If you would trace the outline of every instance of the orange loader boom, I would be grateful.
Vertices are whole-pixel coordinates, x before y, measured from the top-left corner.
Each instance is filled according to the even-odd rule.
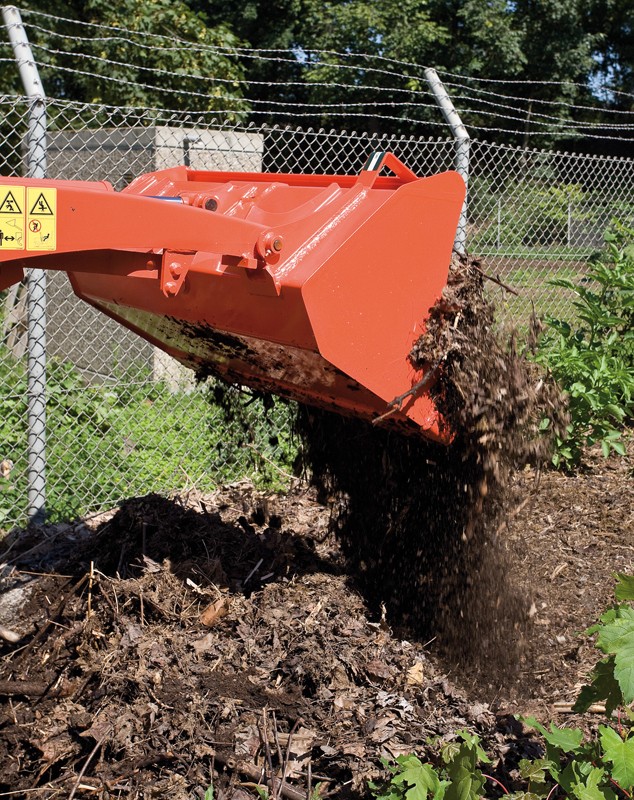
[[[374,153],[359,176],[208,172],[179,167],[142,175],[118,193],[108,183],[0,178],[0,291],[22,279],[25,267],[67,271],[75,294],[194,369],[235,383],[368,420],[384,415],[395,398],[407,395],[381,423],[447,443],[452,437],[430,395],[431,380],[413,392],[426,373],[414,369],[408,357],[412,344],[423,333],[427,315],[446,283],[453,242],[465,192],[463,178],[451,171],[420,179],[391,153]],[[394,176],[379,174],[385,166]]]

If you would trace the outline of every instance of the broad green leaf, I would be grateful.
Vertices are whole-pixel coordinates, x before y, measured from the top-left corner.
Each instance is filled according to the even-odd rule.
[[[584,713],[594,702],[605,701],[606,713],[609,717],[616,708],[623,704],[623,697],[620,686],[614,675],[614,656],[610,656],[598,662],[590,676],[591,684],[584,686],[581,690],[573,707],[575,713]]]
[[[634,629],[616,643],[618,646],[615,655],[615,667],[614,674],[619,684],[623,695],[624,703],[628,705],[634,700]]]
[[[634,737],[623,740],[619,734],[611,728],[600,725],[599,730],[601,743],[604,751],[604,759],[612,763],[612,777],[626,791],[631,789],[634,785]]]
[[[634,621],[621,614],[619,609],[617,617],[614,621],[603,626],[599,631],[596,646],[606,654],[616,654],[616,650],[623,646],[623,641],[629,635],[634,634]]]
[[[206,789],[204,796],[204,800],[214,800],[214,791],[213,784]]]
[[[550,745],[566,752],[576,752],[579,750],[583,736],[582,731],[577,729],[559,728],[553,723],[550,724],[550,730],[547,729],[533,717],[526,717],[524,720],[526,724],[538,730]]]
[[[625,601],[634,600],[634,576],[623,573],[617,573],[615,576],[617,580],[615,591],[615,596],[618,601]]]
[[[534,782],[543,783],[546,779],[545,769],[548,763],[545,759],[537,759],[533,760],[525,759],[521,759],[519,763],[520,776],[524,779],[530,782]]]
[[[399,756],[397,760],[402,769],[392,778],[391,784],[406,788],[405,797],[409,800],[425,800],[430,793],[435,798],[440,788],[440,779],[431,765],[422,763],[415,755]]]
[[[613,791],[606,786],[600,786],[604,779],[605,773],[603,769],[595,767],[591,769],[584,782],[579,781],[573,787],[573,794],[580,800],[614,800],[615,796]]]
[[[479,771],[472,772],[464,767],[459,767],[451,776],[451,782],[447,788],[445,794],[445,800],[475,800],[481,796],[481,791],[484,785],[485,780]]]
[[[443,763],[448,764],[454,760],[460,751],[460,746],[458,742],[453,741],[445,744],[441,749],[441,756]]]
[[[542,795],[529,791],[525,792],[521,791],[509,793],[508,798],[505,794],[505,800],[540,800],[541,797],[546,796],[546,794]]]
[[[481,740],[479,736],[472,734],[467,731],[462,730],[457,734],[464,742],[471,749],[475,752],[475,756],[478,763],[491,763],[491,762],[486,753],[481,746]]]

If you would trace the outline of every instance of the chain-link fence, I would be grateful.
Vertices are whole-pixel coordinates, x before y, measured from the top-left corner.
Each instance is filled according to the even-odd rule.
[[[75,298],[65,274],[49,273],[47,287],[47,511],[54,519],[69,517],[109,505],[133,494],[196,487],[205,491],[220,482],[247,476],[270,484],[287,482],[293,454],[289,409],[279,404],[270,412],[255,403],[237,416],[213,384],[196,385],[188,373],[163,353]],[[521,325],[532,305],[542,314],[570,315],[570,297],[547,283],[554,275],[582,276],[586,260],[601,244],[603,233],[613,217],[631,225],[634,221],[634,160],[526,150],[477,141],[471,142],[467,243],[470,253],[484,257],[483,269],[516,290],[520,296],[498,293],[503,320]],[[239,171],[357,173],[374,150],[391,150],[421,176],[453,167],[456,143],[446,139],[436,140],[293,128],[228,125],[205,115],[105,107],[48,99],[47,174],[53,178],[109,181],[119,189],[138,174],[181,164],[200,169]],[[27,507],[27,341],[26,288],[20,284],[2,295],[0,362],[0,529],[24,521]],[[20,176],[26,172],[29,105],[24,97],[0,97],[0,154],[2,175]]]

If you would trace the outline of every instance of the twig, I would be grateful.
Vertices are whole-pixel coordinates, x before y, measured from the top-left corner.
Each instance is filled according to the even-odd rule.
[[[90,763],[104,742],[106,738],[110,733],[110,727],[97,742],[85,762],[78,776],[75,784],[69,796],[68,800],[73,800],[73,799],[85,773]]]
[[[245,776],[257,786],[262,786],[263,770],[248,762],[242,760],[238,760],[232,755],[226,755],[209,748],[208,753],[217,763],[223,765],[229,770],[236,771]],[[279,788],[279,794],[287,800],[306,800],[305,794],[288,785]],[[267,782],[270,788],[281,783],[278,778],[274,778]],[[263,742],[262,731],[258,729]],[[272,769],[272,762],[270,762],[270,769]],[[270,747],[267,754],[270,756]],[[266,731],[266,723],[264,727]]]
[[[257,571],[259,569],[263,562],[263,558],[261,558],[249,573],[245,579],[243,583],[244,587],[252,577]]]
[[[263,709],[263,731],[261,732],[261,736],[265,751],[267,762],[269,769],[269,781],[272,791],[274,791],[275,779],[274,771],[271,753],[268,737],[267,718],[267,710]]]
[[[7,697],[14,696],[37,697],[43,696],[50,690],[52,696],[60,696],[63,692],[62,686],[55,689],[50,689],[51,684],[35,681],[11,680],[0,681],[0,696]]]
[[[273,733],[278,757],[278,761],[281,769],[283,770],[284,761],[284,757],[282,751],[277,728],[277,722],[276,715],[274,710],[272,710],[273,728]]]
[[[520,297],[521,294],[506,284],[502,282],[499,278],[492,276],[486,273],[476,264],[472,262],[471,266],[475,269],[485,278],[491,281],[515,296]]]
[[[58,578],[69,579],[73,577],[72,575],[66,575],[57,573],[41,572],[20,569],[16,569],[15,573],[22,575],[29,575],[37,577],[51,577]]]
[[[92,591],[94,580],[94,562],[91,560],[90,565],[89,579],[88,586],[87,609],[87,620],[92,616]]]
[[[281,780],[280,784],[282,791],[285,784],[287,768],[290,756],[293,735],[302,721],[300,717],[294,724],[289,733],[288,738],[286,752],[282,762],[282,767]]]
[[[309,758],[307,768],[307,787],[306,800],[311,800],[312,788],[312,758],[309,753]]]
[[[79,580],[75,586],[70,588],[68,592],[63,597],[54,612],[49,618],[44,626],[40,628],[30,641],[21,649],[21,655],[15,660],[18,664],[24,656],[27,650],[32,648],[38,641],[44,637],[55,620],[60,616],[71,596],[76,595],[78,591],[88,579],[88,574],[84,574],[84,576]],[[64,592],[69,586],[71,581],[67,581],[62,588]],[[18,652],[14,650],[14,654]]]
[[[396,397],[388,403],[388,411],[372,420],[372,424],[375,425],[397,412],[401,410],[403,402],[409,397],[414,395],[424,388],[435,376],[436,371],[446,356],[443,355],[435,364],[430,367],[421,380],[404,393]]]

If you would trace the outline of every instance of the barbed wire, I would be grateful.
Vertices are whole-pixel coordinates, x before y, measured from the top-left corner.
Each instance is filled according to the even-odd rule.
[[[379,87],[362,84],[351,85],[332,82],[291,82],[285,81],[279,85],[286,87],[304,86],[308,88],[318,87],[323,88],[333,88],[358,92],[367,91],[374,93],[392,93],[396,92],[412,96],[431,99],[433,96],[430,90],[412,89],[397,87]],[[210,83],[221,83],[244,86],[257,85],[270,85],[269,81],[252,81],[244,79],[226,78],[189,73],[185,73],[140,64],[135,65],[136,69],[153,74],[179,78],[190,77]],[[85,53],[71,52],[34,43],[31,48],[52,55],[58,55],[101,63],[111,66],[130,68],[129,63]],[[634,129],[634,123],[620,125],[616,123],[567,120],[569,126],[596,129],[625,130]],[[453,100],[464,100],[502,109],[519,112],[516,106],[465,94],[453,95]],[[561,124],[562,116],[544,114],[528,108],[525,113],[533,119],[538,118],[551,121],[556,124]],[[500,95],[486,90],[472,89],[474,91],[498,98],[510,99],[515,101],[534,102],[525,98]],[[580,106],[554,101],[547,101],[550,104],[569,109],[597,110],[596,107]],[[399,106],[416,106],[421,104],[405,101],[398,101]],[[465,84],[457,83],[447,83],[450,88],[463,89]],[[375,101],[367,101],[365,105],[378,108],[382,105]],[[396,102],[387,102],[385,107],[395,107]],[[337,106],[332,104],[322,104],[324,108]],[[626,111],[621,113],[634,116],[634,112]],[[428,102],[423,105],[433,107],[434,103]],[[525,121],[526,117],[517,117],[518,121]],[[263,102],[259,100],[249,100],[249,102]],[[312,104],[315,107],[321,104]]]
[[[42,55],[75,59],[120,70],[133,69],[142,75],[164,78],[192,79],[214,88],[210,92],[150,83],[146,81],[53,63],[44,58],[38,61],[39,66],[46,69],[173,96],[191,97],[209,104],[215,102],[230,104],[233,108],[215,109],[214,113],[268,115],[280,113],[304,119],[317,116],[337,118],[349,116],[355,118],[369,112],[379,113],[382,120],[429,126],[444,126],[442,122],[412,114],[412,110],[438,112],[431,91],[415,86],[378,86],[368,83],[315,80],[272,82],[190,73],[139,63],[125,62],[71,49],[62,49],[32,40],[32,49]],[[477,78],[439,70],[439,75],[455,78],[445,82],[446,87],[457,90],[451,95],[470,130],[517,135],[525,137],[548,135],[563,138],[588,138],[623,142],[631,139],[614,134],[634,131],[634,122],[628,122],[634,112],[572,103],[568,101],[523,97],[482,88],[473,83],[575,86],[588,90],[588,86],[565,81],[532,81]],[[318,72],[320,68],[376,74],[401,81],[426,80],[418,76],[372,66],[373,61],[423,72],[425,66],[374,54],[344,53],[328,50],[262,49],[194,42],[149,32],[67,18],[30,9],[24,9],[26,16],[108,32],[105,37],[70,35],[28,20],[27,27],[40,35],[64,42],[124,42],[149,52],[181,52],[184,45],[190,51],[219,53],[291,64],[308,71]],[[273,85],[288,88],[304,87],[309,91],[316,88],[355,93],[355,97],[329,103],[253,97],[247,88]],[[599,112],[608,118],[599,121],[575,119],[573,114],[579,112]],[[241,91],[234,94],[223,93],[217,84],[239,87]],[[392,99],[358,99],[366,91],[374,97],[389,94]],[[561,114],[545,113],[551,106],[559,109]],[[316,60],[325,56],[337,58],[337,62]],[[350,64],[353,59],[360,59],[364,64]],[[402,110],[399,115],[381,112]],[[611,121],[610,114],[616,114],[619,121]]]
[[[475,87],[469,86],[464,83],[448,81],[443,81],[443,86],[462,90],[462,89],[506,100],[510,100],[539,105],[544,105],[561,107],[572,110],[591,111],[601,111],[601,113],[629,116],[634,117],[634,111],[630,110],[605,108],[595,105],[592,106],[575,103],[571,103],[562,99],[558,100],[549,100],[541,98],[503,94]]]
[[[352,108],[361,107],[365,109],[396,108],[434,108],[431,104],[425,107],[418,103],[363,101],[355,103],[350,101],[335,103],[313,103],[284,100],[279,101],[217,94],[211,96],[207,93],[164,86],[160,87],[137,80],[133,80],[56,65],[39,65],[47,66],[51,69],[104,81],[181,96],[189,96],[209,100],[220,100],[236,104],[235,108],[213,110],[220,114],[262,114],[269,115],[274,108],[281,112],[285,109],[291,109],[287,113],[299,118],[314,118],[316,112],[322,111],[325,115],[335,117],[363,117],[364,113],[351,111]],[[532,119],[531,124],[542,129],[537,131],[531,131],[479,125],[474,122],[467,122],[470,129],[529,135],[542,135],[546,132],[563,138],[576,137],[599,139],[611,139],[617,141],[630,141],[624,137],[620,137],[586,133],[586,129],[594,130],[593,123],[575,123],[550,116],[551,122]],[[496,111],[488,111],[477,108],[462,107],[460,112],[464,115],[474,114],[526,125],[527,119]],[[444,127],[444,123],[435,120],[417,119],[410,116],[382,114],[381,119],[392,121],[416,123],[426,125]],[[615,126],[597,124],[598,129],[633,130],[634,126],[630,125]],[[265,109],[247,108],[240,104],[261,105]],[[347,109],[338,113],[335,109]]]
[[[279,61],[289,61],[295,64],[313,66],[326,66],[344,69],[358,69],[358,65],[334,64],[329,61],[304,61],[298,56],[333,56],[341,61],[357,58],[365,61],[370,60],[411,68],[419,72],[424,71],[428,66],[414,62],[397,59],[376,54],[307,48],[286,49],[276,48],[257,48],[232,45],[213,45],[145,31],[136,31],[118,26],[108,25],[67,18],[31,9],[23,9],[22,14],[42,17],[65,23],[111,31],[115,31],[143,38],[167,41],[169,45],[160,45],[155,49],[174,51],[181,51],[181,45],[186,45],[189,49],[227,53],[239,53],[244,56],[260,57],[265,61],[268,54],[274,57],[268,60]],[[510,78],[498,79],[464,75],[445,70],[438,70],[438,74],[477,83],[497,84],[572,87],[588,90],[588,85],[580,82],[531,79],[514,79]],[[597,84],[595,89],[604,90],[616,95],[634,99],[634,94],[614,89],[606,84]],[[367,69],[395,77],[412,78],[411,74],[366,67]],[[56,31],[29,23],[29,26],[52,35],[65,36]],[[141,44],[133,39],[123,38],[127,43],[152,49],[151,46]],[[534,102],[557,103],[557,101],[535,99]],[[71,37],[90,41],[94,41],[94,37]],[[122,37],[103,37],[102,41],[119,39]],[[508,95],[499,95],[508,99],[513,99]],[[584,106],[570,106],[583,109]],[[280,54],[287,58],[279,58]],[[585,107],[594,110],[595,107]]]
[[[553,126],[579,133],[588,130],[634,130],[634,124],[619,124],[615,123],[572,120],[531,110],[530,115],[530,124],[549,128]],[[475,114],[527,124],[528,120],[517,107],[486,99],[458,93],[452,99],[490,106],[493,110],[478,108],[462,108],[463,114]],[[425,103],[405,101],[348,101],[338,103],[318,103],[302,102],[299,107],[326,111],[339,108],[354,108],[358,107],[378,109],[387,108],[432,108],[434,103]],[[99,80],[112,81],[147,89],[210,99],[206,93],[163,86],[159,87],[142,82],[68,67],[57,64],[44,64],[40,65],[66,72],[73,72]],[[131,64],[89,54],[64,51],[33,43],[32,49],[52,55],[62,55],[115,67],[130,68]],[[230,102],[266,105],[275,108],[283,108],[290,105],[296,110],[298,106],[297,102],[266,100],[232,95],[214,94],[214,99]],[[156,75],[183,78],[188,77],[213,83],[215,78],[191,73],[185,73],[143,65],[134,65],[136,69]],[[339,85],[339,88],[352,88],[356,91],[373,91],[374,87],[361,84],[353,87]],[[412,95],[429,97],[432,93],[413,90]],[[219,83],[233,83],[232,79],[219,79]],[[517,112],[514,114],[502,114],[499,109]],[[248,85],[249,81],[243,81],[242,85]],[[331,86],[323,82],[322,86]]]
[[[377,61],[424,71],[425,66],[418,63],[375,54],[323,49],[299,48],[293,50],[286,48],[257,48],[241,46],[211,45],[144,31],[133,31],[122,27],[71,19],[31,9],[25,9],[20,11],[24,15],[38,16],[61,22],[106,30],[128,33],[145,38],[164,40],[188,45],[190,48],[214,50],[220,52],[235,52],[244,55],[250,54],[263,56],[267,54],[275,56],[281,54],[293,54],[293,63],[301,63],[300,54],[333,56],[339,59],[349,59],[356,58]],[[510,78],[498,79],[464,75],[446,70],[438,70],[439,75],[444,75],[454,78],[460,78],[477,83],[571,87],[589,89],[587,84],[568,80],[564,81],[537,79],[516,79]],[[597,84],[595,88],[634,100],[634,94],[614,89],[606,84]],[[387,74],[411,78],[412,76],[387,70]],[[170,45],[169,49],[177,49]],[[330,66],[330,62],[323,63]],[[139,43],[131,41],[134,45]]]

